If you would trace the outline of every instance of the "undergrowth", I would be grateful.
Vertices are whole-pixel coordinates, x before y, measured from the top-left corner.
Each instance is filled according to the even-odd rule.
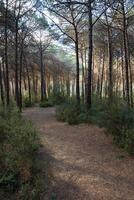
[[[23,118],[20,114],[16,108],[3,108],[3,106],[0,110],[0,194],[4,192],[8,197],[8,194],[14,195],[14,199],[23,200],[41,200],[41,195],[45,187],[43,186],[44,182],[43,178],[41,174],[41,170],[39,167],[38,152],[40,145],[36,132],[31,122]],[[48,181],[45,181],[45,185],[46,183]]]
[[[67,122],[69,125],[84,123],[93,123],[106,128],[107,132],[113,135],[113,141],[118,145],[123,148],[128,152],[131,154],[134,154],[134,109],[128,107],[125,102],[121,99],[115,99],[112,104],[109,104],[108,100],[106,99],[101,99],[93,98],[93,102],[92,107],[88,112],[86,106],[82,104],[78,106],[75,101],[69,101],[57,107],[56,112],[56,116],[59,121]]]

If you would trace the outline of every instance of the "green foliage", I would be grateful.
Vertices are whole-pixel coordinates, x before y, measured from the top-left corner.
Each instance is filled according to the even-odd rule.
[[[133,154],[134,152],[134,110],[130,108],[125,104],[124,103],[116,102],[117,103],[113,103],[113,104],[105,113],[105,118],[104,116],[105,124],[105,125],[109,133],[110,132],[113,136],[114,142],[120,146],[121,147],[127,150],[128,152]]]
[[[36,176],[34,178],[33,176],[32,184],[29,182],[28,182],[24,184],[22,184],[20,189],[19,194],[18,193],[20,199],[29,200],[35,200],[42,199],[40,198],[41,194],[41,193],[45,192],[43,190],[45,187],[43,178]]]
[[[43,108],[48,107],[52,107],[54,105],[52,100],[50,99],[46,100],[42,101],[44,102],[40,102],[39,106],[40,104],[40,107],[45,107]]]
[[[31,122],[23,119],[16,108],[1,108],[0,113],[0,169],[0,187],[7,191],[21,193],[20,191],[24,189],[22,188],[27,188],[27,185],[29,185],[29,191],[30,192],[25,195],[23,194],[21,198],[18,198],[23,200],[25,200],[28,195],[33,195],[33,190],[35,194],[36,193],[35,180],[37,176],[37,171],[35,165],[37,157],[36,153],[39,147],[39,141],[36,132],[31,123]],[[38,198],[33,198],[29,197],[28,199],[30,200],[35,199],[40,199]],[[23,195],[26,197],[23,198]]]
[[[90,118],[89,122],[92,123],[98,124],[100,126],[104,126],[105,122],[103,119],[104,119],[105,113],[107,109],[108,111],[108,100],[106,99],[99,99],[95,97],[93,97],[92,102],[92,106],[90,110],[89,111],[89,118]]]
[[[103,125],[103,120],[102,120],[104,117],[107,104],[107,101],[105,100],[98,100],[95,98],[94,97],[93,105],[91,109],[89,110],[87,110],[86,105],[82,104],[81,103],[78,107],[75,100],[71,99],[67,101],[63,104],[58,107],[57,108],[56,112],[56,116],[59,121],[64,121],[69,123],[70,124],[90,123],[96,123],[100,125]]]
[[[30,107],[34,106],[34,102],[32,101],[27,97],[25,97],[23,101],[24,108],[25,107]]]
[[[106,127],[107,131],[107,133],[109,133],[113,135],[113,139],[114,143],[118,145],[123,148],[131,154],[134,154],[134,109],[128,107],[124,101],[123,103],[123,100],[119,98],[114,98],[114,100],[112,104],[109,104],[108,100],[106,99],[105,101],[104,99],[100,100],[94,100],[93,103],[92,108],[90,111],[90,118],[92,123],[96,123],[100,126],[102,127]]]
[[[51,95],[50,95],[49,99],[51,100],[49,101],[52,101],[54,105],[59,105],[65,102],[66,101],[66,97],[63,92],[57,92],[59,91],[55,92]]]
[[[65,122],[68,122],[68,120],[70,121],[69,125],[70,123],[73,124],[77,124],[77,118],[76,120],[77,113],[76,104],[71,104],[67,102],[67,103],[62,104],[56,108],[56,116],[57,120]],[[71,119],[69,119],[71,114],[72,114]],[[72,119],[72,123],[71,122]]]
[[[113,139],[115,143],[129,152],[129,153],[134,154],[134,109],[130,108],[124,103],[122,99],[118,99],[116,98],[112,104],[109,104],[108,99],[98,99],[93,97],[93,102],[92,107],[88,112],[84,105],[80,105],[79,108],[74,101],[70,101],[59,106],[56,110],[56,116],[59,121],[68,122],[71,126],[72,124],[89,123],[93,123],[97,124],[102,127],[104,127],[107,129],[107,133],[109,133],[113,135]]]
[[[75,101],[71,100],[72,101],[68,101],[68,102],[63,104],[58,107],[57,106],[56,112],[56,116],[59,121],[67,122],[71,125],[72,125],[88,122],[88,115],[89,117],[88,112],[87,113],[85,107],[81,105],[82,106],[78,106]]]

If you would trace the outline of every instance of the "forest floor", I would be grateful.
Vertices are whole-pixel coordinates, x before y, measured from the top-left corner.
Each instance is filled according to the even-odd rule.
[[[30,108],[26,110],[25,109],[24,114],[27,118],[32,120],[38,129],[42,144],[45,148],[42,151],[42,155],[45,160],[45,149],[49,152],[51,164],[52,172],[56,181],[54,191],[57,195],[57,200],[134,200],[134,157],[130,156],[121,149],[115,146],[112,141],[112,138],[104,133],[104,129],[101,129],[94,125],[86,125],[84,124],[75,126],[71,126],[65,123],[57,122],[55,116],[55,108]]]

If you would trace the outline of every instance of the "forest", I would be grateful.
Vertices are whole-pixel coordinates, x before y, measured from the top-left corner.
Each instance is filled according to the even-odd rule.
[[[134,157],[134,0],[0,0],[0,200],[122,200],[134,200],[134,174],[133,169]]]

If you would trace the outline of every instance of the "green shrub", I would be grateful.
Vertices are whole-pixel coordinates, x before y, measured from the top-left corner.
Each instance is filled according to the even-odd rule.
[[[18,192],[24,185],[24,187],[28,184],[33,188],[34,182],[33,182],[37,172],[35,168],[35,165],[37,157],[36,153],[40,145],[39,146],[39,141],[35,130],[31,122],[23,119],[16,108],[14,109],[8,108],[2,108],[0,111],[0,166],[0,187],[7,191]],[[20,198],[25,200],[27,198]],[[35,191],[37,189],[35,188],[34,188]],[[28,192],[32,192],[32,190]]]
[[[86,106],[82,104],[78,107],[75,101],[71,100],[70,100],[63,104],[57,107],[56,112],[56,116],[59,121],[69,122],[67,123],[71,125],[73,124],[88,123],[93,123],[97,124],[102,127],[104,127],[107,129],[107,133],[109,133],[113,135],[113,139],[115,143],[119,145],[121,147],[127,150],[129,153],[134,154],[134,109],[128,107],[124,101],[123,103],[123,100],[118,98],[114,98],[113,104],[109,104],[108,99],[98,99],[93,97],[92,108],[88,111],[87,112]]]
[[[52,102],[54,106],[55,105],[59,105],[64,103],[65,101],[66,103],[67,98],[64,94],[63,92],[56,92],[52,94],[51,94],[48,99],[48,101]]]
[[[52,107],[54,105],[52,101],[50,100],[46,100],[42,102],[40,102],[39,106],[41,107],[45,107],[43,108],[48,107]]]
[[[121,103],[113,104],[106,113],[105,118],[105,125],[109,133],[110,132],[113,136],[114,142],[119,145],[119,146],[124,148],[130,153],[134,153],[134,110],[130,108],[129,109],[127,105]]]
[[[92,119],[91,121],[90,113],[88,112],[82,112],[76,117],[78,118],[78,122],[81,123],[91,123]]]
[[[75,105],[77,104],[66,103],[64,104],[63,104],[58,107],[57,106],[56,112],[56,116],[59,121],[67,122],[71,125],[74,124],[78,124],[78,120],[79,110],[77,106]]]
[[[34,106],[34,102],[33,102],[27,97],[25,97],[23,101],[24,108],[25,107],[30,107]]]

